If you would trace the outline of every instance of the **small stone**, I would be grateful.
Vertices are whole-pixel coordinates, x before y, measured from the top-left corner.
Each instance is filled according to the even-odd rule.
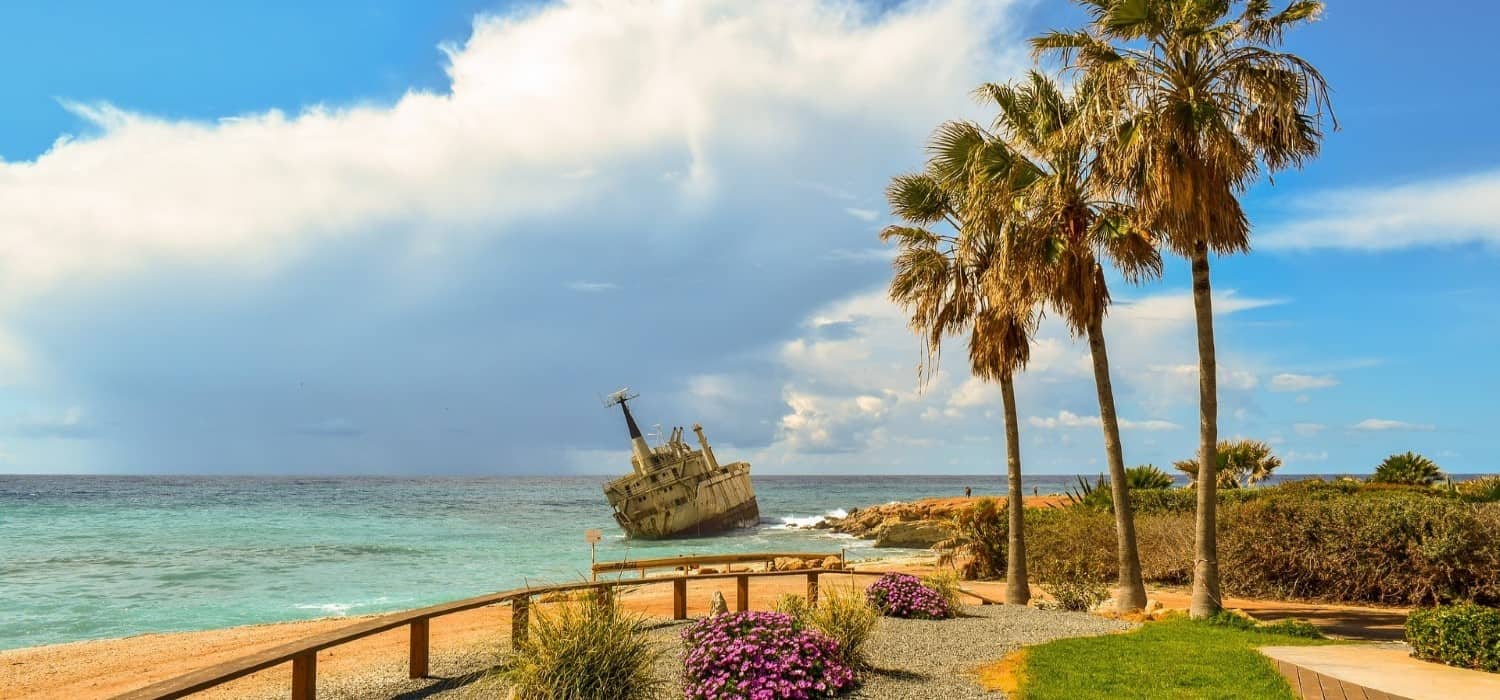
[[[728,611],[726,599],[721,591],[714,591],[711,598],[710,609],[710,615],[714,616],[727,613]]]

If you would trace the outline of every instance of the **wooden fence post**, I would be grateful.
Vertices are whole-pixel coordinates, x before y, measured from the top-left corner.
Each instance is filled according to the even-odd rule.
[[[518,647],[527,640],[527,628],[529,620],[529,596],[521,596],[511,600],[511,640],[513,649]]]
[[[819,574],[816,572],[809,572],[807,575],[807,594],[806,596],[809,606],[816,606],[818,602],[818,578]]]
[[[610,586],[601,586],[595,587],[595,601],[601,606],[609,606],[612,602],[613,592]]]
[[[745,575],[736,576],[736,612],[746,612],[749,608],[749,577]]]
[[[673,620],[680,620],[686,619],[687,615],[687,599],[686,595],[687,581],[683,578],[673,580]]]
[[[292,671],[292,685],[291,694],[292,700],[315,700],[316,692],[316,651],[310,651],[299,654],[293,658]]]
[[[412,622],[410,626],[409,667],[409,677],[413,679],[426,678],[429,674],[429,619],[419,619]]]

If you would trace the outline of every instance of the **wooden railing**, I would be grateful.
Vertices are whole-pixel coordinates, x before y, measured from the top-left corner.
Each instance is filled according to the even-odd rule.
[[[839,559],[841,569],[846,564],[844,552],[831,553],[802,552],[798,553],[746,553],[678,556],[672,557],[604,562],[597,562],[591,566],[591,573],[596,578],[601,574],[608,573],[638,571],[643,579],[647,570],[670,568],[683,570],[709,565],[725,565],[731,567],[735,564],[765,564],[768,570],[776,559],[792,559],[825,561],[829,556]]]
[[[532,597],[592,590],[603,596],[612,595],[614,587],[671,584],[673,588],[673,619],[680,620],[687,618],[687,582],[736,579],[735,611],[749,610],[749,583],[752,578],[783,576],[806,576],[806,595],[810,602],[817,601],[819,576],[826,574],[883,575],[884,571],[817,568],[787,571],[744,571],[581,582],[521,588],[376,617],[162,681],[118,696],[118,700],[164,700],[184,697],[277,665],[291,663],[291,697],[295,700],[313,700],[316,694],[317,655],[320,651],[404,626],[409,628],[409,677],[415,679],[429,676],[429,628],[431,619],[491,605],[508,604],[512,607],[511,632],[513,645],[526,639]],[[689,557],[677,557],[677,566],[706,563],[711,559],[723,559],[725,555],[709,555],[688,563]],[[765,561],[768,555],[731,555],[751,558],[746,561]],[[960,589],[987,604],[997,601]],[[818,556],[804,553],[779,555],[804,558]],[[633,562],[629,569],[637,569],[642,562]]]

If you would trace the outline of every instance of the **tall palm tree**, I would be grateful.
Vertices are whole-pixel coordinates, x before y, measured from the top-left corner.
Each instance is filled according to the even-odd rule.
[[[895,241],[899,245],[889,296],[908,311],[910,324],[924,345],[923,382],[935,371],[944,338],[967,333],[970,367],[973,376],[1000,384],[1006,433],[1009,529],[1006,602],[1024,605],[1030,600],[1024,533],[1024,513],[1018,416],[1014,394],[1014,376],[1029,360],[1030,338],[1035,326],[1034,303],[999,303],[989,291],[1008,275],[1007,237],[1002,228],[964,219],[962,207],[970,177],[961,172],[945,172],[930,166],[926,172],[895,177],[886,191],[893,213],[907,224],[886,227],[881,234],[882,241]],[[983,163],[985,144],[977,141],[966,144],[975,152],[964,157],[964,162]],[[932,227],[947,225],[951,233],[937,233]]]
[[[1295,0],[1276,13],[1268,0],[1074,0],[1085,6],[1092,17],[1085,30],[1049,33],[1032,40],[1038,54],[1054,54],[1098,83],[1102,108],[1095,112],[1116,134],[1103,162],[1112,179],[1132,197],[1149,222],[1164,233],[1168,247],[1191,262],[1199,360],[1200,439],[1194,579],[1191,615],[1205,618],[1221,609],[1216,537],[1217,392],[1209,256],[1249,251],[1249,223],[1237,198],[1259,173],[1299,166],[1319,153],[1324,115],[1333,118],[1326,83],[1314,66],[1294,54],[1278,51],[1287,30],[1316,19],[1324,4],[1317,0]]]
[[[1115,512],[1119,569],[1118,610],[1125,612],[1143,609],[1146,599],[1103,327],[1110,297],[1101,259],[1110,261],[1129,281],[1138,282],[1160,275],[1162,263],[1153,235],[1137,224],[1134,206],[1115,201],[1101,170],[1095,167],[1100,140],[1083,116],[1096,100],[1092,82],[1084,81],[1066,95],[1050,77],[1033,70],[1025,80],[1009,84],[985,84],[976,91],[1000,108],[994,126],[997,138],[1011,152],[1012,172],[1000,180],[1002,195],[1014,201],[1014,235],[1031,264],[1016,266],[1038,278],[1035,283],[1076,337],[1085,337],[1089,343]]]

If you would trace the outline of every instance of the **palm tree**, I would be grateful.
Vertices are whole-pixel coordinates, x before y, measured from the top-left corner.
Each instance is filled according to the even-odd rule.
[[[1443,475],[1437,464],[1422,455],[1409,451],[1402,454],[1394,454],[1389,456],[1378,465],[1370,481],[1378,483],[1385,483],[1428,486],[1442,479]]]
[[[1233,440],[1218,443],[1216,451],[1216,468],[1217,488],[1235,489],[1253,485],[1266,481],[1282,463],[1273,453],[1268,443],[1252,440]],[[1174,462],[1175,468],[1189,475],[1192,483],[1196,485],[1200,464],[1196,458]]]
[[[1001,385],[1007,449],[1009,531],[1006,602],[1024,605],[1030,600],[1024,534],[1024,514],[1018,417],[1014,394],[1013,375],[1029,361],[1030,339],[1036,323],[1033,305],[1022,303],[998,303],[988,290],[1008,275],[1007,240],[1002,228],[964,220],[961,208],[969,178],[958,172],[945,173],[935,166],[922,173],[895,177],[886,192],[894,214],[908,225],[894,225],[882,230],[881,239],[899,244],[889,296],[908,311],[911,328],[921,337],[925,352],[923,365],[924,383],[935,371],[944,338],[967,332],[971,372],[975,377]],[[965,162],[982,163],[988,149],[982,141],[969,142]],[[929,227],[946,224],[953,233],[937,233]]]
[[[1296,0],[1273,14],[1270,0],[1077,0],[1092,16],[1085,30],[1049,33],[1032,40],[1038,54],[1053,53],[1098,83],[1101,109],[1093,113],[1115,134],[1103,162],[1110,178],[1132,197],[1152,227],[1164,233],[1167,246],[1191,262],[1199,358],[1200,439],[1198,492],[1192,616],[1207,617],[1221,609],[1215,526],[1216,494],[1217,392],[1209,256],[1249,251],[1249,224],[1237,198],[1263,168],[1271,172],[1299,165],[1319,153],[1323,115],[1333,118],[1325,80],[1310,63],[1294,54],[1278,51],[1287,29],[1315,20],[1324,4],[1317,0]]]
[[[998,180],[1001,196],[1014,202],[1017,245],[1031,260],[1018,268],[1036,276],[1036,284],[1076,337],[1087,337],[1092,360],[1116,521],[1120,589],[1116,604],[1122,613],[1143,609],[1146,600],[1103,328],[1110,297],[1101,258],[1113,263],[1132,282],[1160,275],[1161,258],[1151,233],[1136,224],[1134,207],[1112,200],[1110,188],[1095,165],[1099,140],[1083,116],[1096,99],[1092,82],[1083,81],[1068,96],[1046,75],[1033,71],[1026,80],[1012,84],[985,84],[976,93],[993,101],[1000,110],[994,126],[999,141],[1011,152],[1012,171]]]

